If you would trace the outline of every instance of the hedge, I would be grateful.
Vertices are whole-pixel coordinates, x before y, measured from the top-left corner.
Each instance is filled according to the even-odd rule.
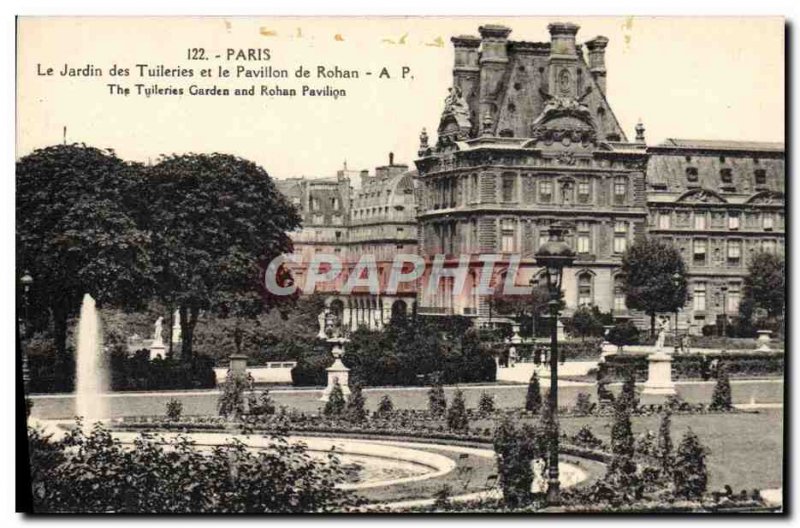
[[[743,378],[747,377],[780,376],[784,375],[784,353],[779,351],[765,352],[720,352],[705,354],[674,354],[672,365],[673,379],[697,379],[708,380],[715,376],[714,365],[725,364],[729,376]],[[648,365],[647,354],[641,353],[627,353],[607,355],[605,361],[599,365],[598,374],[598,380],[617,381],[623,380],[627,371],[633,368],[637,380],[642,381],[646,380],[648,376]]]

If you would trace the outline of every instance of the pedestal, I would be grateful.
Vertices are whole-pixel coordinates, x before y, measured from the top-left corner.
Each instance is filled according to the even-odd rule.
[[[653,396],[667,396],[676,394],[675,388],[671,374],[672,356],[660,350],[648,356],[648,378],[643,388],[642,394]]]
[[[557,334],[557,339],[560,343],[560,341],[564,341],[566,339],[565,334],[564,326],[563,322],[559,319],[558,319],[556,324]]]
[[[332,354],[334,358],[333,364],[327,368],[328,377],[327,384],[320,399],[322,401],[327,402],[336,383],[338,381],[344,397],[346,398],[350,393],[349,382],[349,373],[350,369],[345,366],[341,359],[344,353],[343,345],[347,340],[340,338],[335,338],[327,340],[332,344]]]
[[[769,344],[770,343],[771,331],[767,330],[758,330],[758,342],[760,346],[758,347],[757,351],[763,352],[767,352],[771,351]]]
[[[229,357],[230,361],[229,368],[231,377],[247,377],[247,356],[234,354]]]
[[[159,339],[152,342],[149,349],[150,353],[150,360],[154,360],[157,356],[163,359],[166,357],[166,349],[164,343]]]

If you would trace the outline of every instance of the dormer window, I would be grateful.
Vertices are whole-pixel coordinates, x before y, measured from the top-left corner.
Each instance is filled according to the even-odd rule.
[[[687,167],[686,170],[686,176],[688,181],[691,182],[697,182],[698,180],[698,169],[695,167]]]
[[[758,185],[766,185],[766,171],[763,169],[759,169],[754,171],[755,179],[755,184]]]
[[[727,184],[732,183],[733,179],[732,174],[732,169],[728,168],[724,168],[720,170],[720,177],[722,182]]]

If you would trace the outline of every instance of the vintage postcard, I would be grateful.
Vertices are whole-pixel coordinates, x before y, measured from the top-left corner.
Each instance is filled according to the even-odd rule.
[[[786,305],[785,20],[779,17],[22,17],[16,20],[16,293],[19,462],[18,510],[37,513],[784,513],[784,425]]]

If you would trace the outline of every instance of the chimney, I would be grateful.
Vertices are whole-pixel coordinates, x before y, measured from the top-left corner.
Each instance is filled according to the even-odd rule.
[[[598,36],[593,39],[585,43],[588,53],[590,73],[596,82],[600,90],[604,93],[606,92],[606,76],[605,53],[605,49],[610,39],[603,36]]]
[[[482,49],[479,61],[480,65],[480,101],[478,117],[483,121],[491,119],[495,124],[499,101],[495,100],[502,95],[502,83],[505,76],[508,61],[507,48],[508,37],[511,32],[510,28],[499,25],[487,25],[479,27],[479,32],[481,36]],[[480,130],[479,124],[472,122],[473,130]],[[483,130],[484,134],[492,135],[493,130]]]
[[[554,96],[567,97],[574,99],[578,97],[577,89],[578,83],[577,64],[578,58],[576,46],[576,36],[579,26],[571,23],[558,22],[547,25],[551,36],[548,83],[550,94]]]
[[[469,35],[463,35],[450,38],[454,48],[453,86],[459,88],[468,105],[474,128],[478,105],[477,95],[479,91],[480,76],[479,57],[480,38]]]
[[[395,153],[391,152],[389,154],[389,164],[390,166],[394,165],[394,154]]]

